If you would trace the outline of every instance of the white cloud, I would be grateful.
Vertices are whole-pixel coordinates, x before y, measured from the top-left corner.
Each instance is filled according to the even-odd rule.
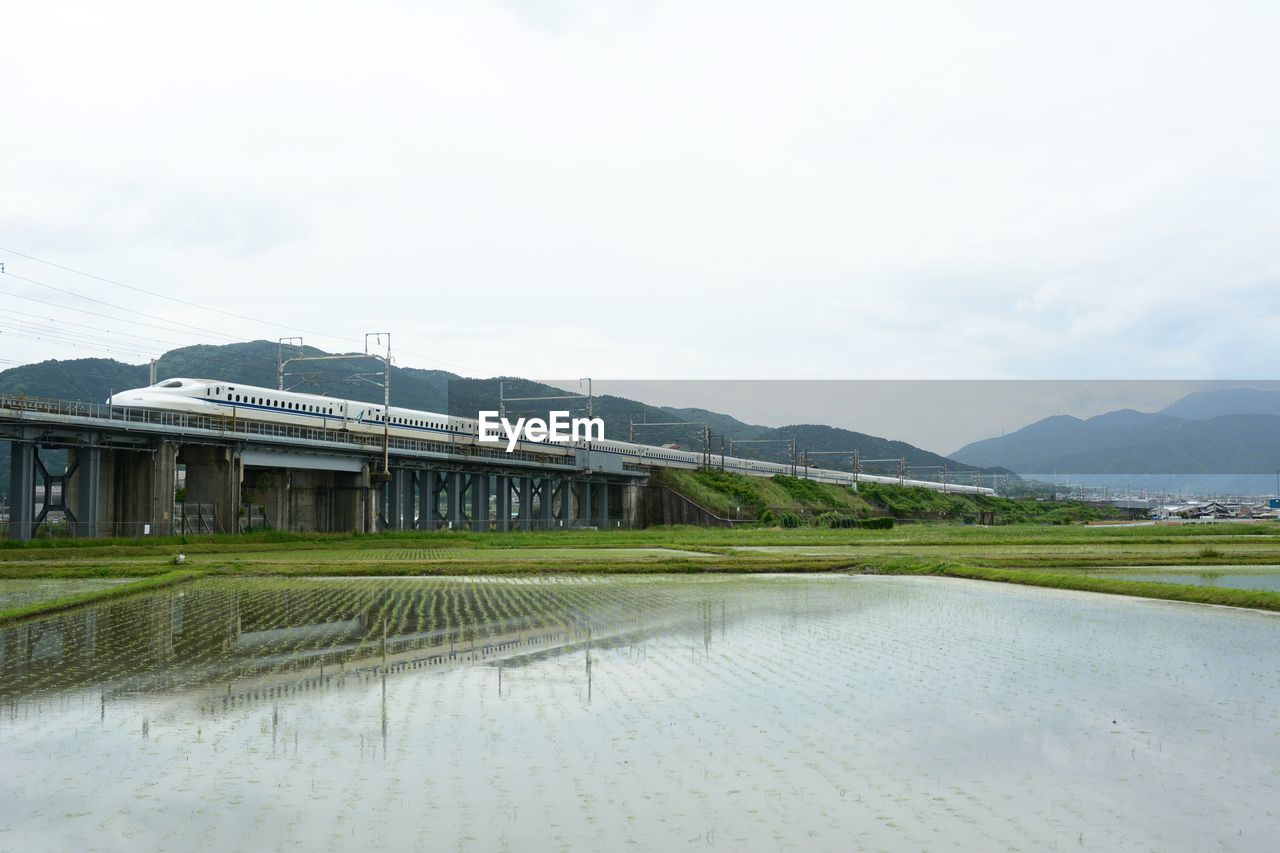
[[[358,340],[365,330],[391,328],[404,349],[482,373],[655,377],[1260,376],[1274,360],[1280,256],[1269,225],[1280,219],[1280,107],[1270,90],[1280,68],[1271,42],[1280,14],[1270,3],[1080,3],[1065,5],[912,3],[678,4],[511,2],[458,4],[221,4],[198,13],[176,4],[26,5],[10,10],[0,72],[8,93],[0,119],[0,245],[193,301],[226,303],[281,325],[219,324],[230,335],[273,338],[304,327]],[[8,256],[10,270],[178,320],[187,310]],[[76,354],[15,340],[0,357],[23,360]]]

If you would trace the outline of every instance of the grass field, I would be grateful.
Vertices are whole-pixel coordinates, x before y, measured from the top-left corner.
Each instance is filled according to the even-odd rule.
[[[953,525],[907,525],[890,530],[653,528],[633,531],[569,531],[546,533],[403,532],[368,536],[267,533],[242,536],[181,537],[144,540],[69,540],[4,544],[0,548],[0,579],[131,578],[137,581],[0,609],[1,623],[201,576],[337,576],[580,573],[799,572],[840,571],[944,575],[1280,610],[1280,593],[1098,577],[1097,571],[1121,567],[1280,566],[1280,524],[1253,525],[1117,526],[1010,525],[990,528]]]

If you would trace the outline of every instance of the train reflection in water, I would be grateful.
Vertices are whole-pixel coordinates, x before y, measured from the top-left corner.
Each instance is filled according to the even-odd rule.
[[[234,700],[296,684],[313,686],[334,676],[362,669],[389,672],[412,668],[503,659],[511,667],[527,656],[559,653],[587,645],[629,641],[653,631],[686,631],[708,643],[712,597],[720,620],[726,618],[722,584],[707,584],[703,594],[673,596],[668,586],[658,583],[602,583],[585,579],[329,579],[227,581],[209,580],[0,629],[0,702],[13,702],[77,691],[101,692],[104,702],[116,697],[196,691],[207,699]]]

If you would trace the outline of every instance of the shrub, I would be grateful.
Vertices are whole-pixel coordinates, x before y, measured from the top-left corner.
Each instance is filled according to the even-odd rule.
[[[773,481],[777,484],[793,499],[803,504],[816,505],[835,508],[844,505],[836,499],[824,485],[809,479],[778,474],[773,476]]]
[[[804,525],[804,520],[799,514],[791,512],[782,512],[780,519],[782,528],[798,528]]]

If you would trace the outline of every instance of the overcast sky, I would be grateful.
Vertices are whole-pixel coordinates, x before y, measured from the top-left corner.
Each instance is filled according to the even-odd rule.
[[[1272,377],[1280,338],[1280,50],[1280,5],[1273,2],[1149,2],[993,3],[493,2],[451,3],[6,4],[0,59],[0,246],[131,286],[265,321],[261,324],[192,307],[0,252],[0,358],[12,362],[106,354],[134,361],[177,344],[300,335],[329,350],[358,346],[364,331],[392,330],[400,364],[480,375],[736,378]],[[18,279],[16,275],[152,316],[143,317]]]

